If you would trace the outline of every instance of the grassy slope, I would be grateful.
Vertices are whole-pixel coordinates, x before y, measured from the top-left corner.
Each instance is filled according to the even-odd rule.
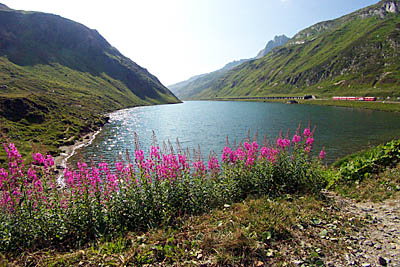
[[[392,103],[372,102],[350,101],[325,100],[300,100],[299,103],[304,104],[316,105],[335,106],[347,107],[354,108],[358,108],[376,110],[394,112],[400,112],[400,103]]]
[[[0,37],[3,41],[0,46],[0,135],[5,136],[19,147],[24,157],[29,159],[32,143],[38,150],[46,150],[54,154],[59,153],[58,146],[72,144],[76,138],[85,133],[96,130],[105,122],[103,115],[108,112],[133,106],[180,102],[177,98],[152,75],[148,71],[122,55],[105,40],[97,31],[89,29],[83,25],[58,16],[44,13],[9,10],[0,10]],[[3,150],[0,154],[0,164],[4,163],[5,155]]]
[[[209,266],[295,266],[292,261],[296,259],[303,259],[305,263],[319,265],[324,257],[336,257],[347,250],[343,237],[361,226],[361,221],[348,217],[343,217],[332,202],[313,196],[303,196],[288,196],[281,199],[272,200],[267,198],[251,199],[220,209],[214,210],[208,214],[184,218],[173,227],[166,227],[143,233],[129,233],[112,241],[105,242],[101,241],[86,248],[79,250],[64,252],[41,251],[33,253],[26,252],[21,256],[7,255],[7,261],[16,265],[23,265],[39,263],[51,266],[62,266],[81,265],[85,266],[100,265],[124,265],[141,266],[147,264],[151,266],[198,266],[202,264]]]
[[[194,96],[200,93],[210,87],[220,79],[230,70],[242,64],[251,60],[252,59],[242,59],[237,61],[233,61],[225,65],[223,68],[216,71],[201,75],[195,76],[185,81],[172,85],[168,86],[179,98],[184,99],[189,99]],[[256,58],[267,55],[272,49],[285,44],[289,40],[286,36],[282,35],[283,36],[277,36],[272,40],[269,41],[264,49],[259,52]]]
[[[241,59],[243,60],[233,61],[226,65],[221,69],[209,73],[196,76],[191,78],[186,81],[182,82],[172,85],[168,86],[169,89],[181,99],[187,99],[194,95],[198,94],[209,87],[214,83],[218,81],[221,77],[231,69],[249,60],[246,59]]]
[[[389,95],[396,96],[400,95],[399,87],[400,73],[398,66],[400,65],[399,45],[400,29],[400,16],[396,14],[387,14],[384,20],[377,16],[361,18],[356,13],[329,23],[328,29],[314,34],[310,29],[304,31],[311,31],[312,36],[302,40],[305,44],[296,44],[294,39],[282,48],[269,53],[266,57],[243,64],[232,70],[206,90],[199,94],[194,98],[208,98],[232,96],[302,95],[311,93],[324,96],[341,95],[369,95],[384,96]]]
[[[30,156],[32,143],[42,146],[46,150],[55,154],[59,153],[58,146],[72,144],[75,138],[85,133],[96,130],[105,122],[103,115],[108,112],[119,109],[141,105],[157,104],[168,102],[172,103],[177,101],[172,95],[165,94],[159,99],[140,99],[120,81],[112,78],[103,73],[99,76],[94,76],[89,73],[77,71],[58,64],[27,66],[19,66],[12,63],[4,57],[0,57],[0,85],[8,87],[0,89],[0,107],[2,111],[0,118],[0,132],[20,147],[24,156]],[[16,100],[21,100],[28,108],[26,114],[21,113],[20,103]],[[0,162],[4,162],[5,156],[4,151],[0,154]],[[28,119],[31,114],[35,115],[40,119]],[[10,101],[14,104],[10,106],[5,104]]]

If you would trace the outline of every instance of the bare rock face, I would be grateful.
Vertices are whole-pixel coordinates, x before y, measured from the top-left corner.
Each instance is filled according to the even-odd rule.
[[[389,14],[398,13],[399,13],[399,11],[400,1],[396,0],[392,0],[394,1],[383,1],[377,4],[375,8],[370,9],[366,10],[363,12],[361,12],[359,16],[363,18],[365,18],[373,16],[378,16],[383,19],[384,18]]]
[[[255,58],[258,59],[263,57],[268,54],[271,50],[277,47],[285,45],[289,40],[289,38],[288,37],[284,35],[279,35],[281,36],[275,36],[273,40],[269,41],[264,49],[259,52]]]
[[[386,12],[393,13],[397,13],[399,12],[398,3],[394,1],[390,2],[388,2],[384,3],[384,6],[383,6],[386,11]]]

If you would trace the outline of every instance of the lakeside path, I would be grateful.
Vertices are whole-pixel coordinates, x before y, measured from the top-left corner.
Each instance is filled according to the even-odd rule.
[[[72,145],[68,146],[61,146],[60,149],[63,152],[58,155],[58,156],[54,158],[55,164],[57,169],[61,171],[65,169],[67,166],[68,159],[72,157],[75,154],[76,150],[88,145],[90,145],[95,138],[97,134],[101,131],[101,128],[95,132],[92,132],[87,134],[83,136],[76,142]]]
[[[390,199],[377,203],[370,202],[370,201],[357,203],[353,200],[345,198],[333,192],[328,191],[323,193],[329,198],[334,200],[341,209],[341,212],[350,216],[359,218],[367,221],[367,225],[351,236],[346,236],[347,248],[349,252],[340,259],[326,259],[326,266],[360,266],[364,267],[383,266],[400,266],[400,199]]]

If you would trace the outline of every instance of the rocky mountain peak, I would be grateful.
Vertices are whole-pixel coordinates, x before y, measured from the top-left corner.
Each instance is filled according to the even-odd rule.
[[[255,58],[258,59],[263,57],[276,47],[285,45],[286,43],[289,39],[287,36],[283,35],[277,35],[279,36],[275,36],[273,40],[269,41],[264,49],[259,52]]]
[[[384,20],[389,14],[400,14],[400,0],[387,0],[385,1],[381,1],[376,4],[359,10],[334,20],[324,21],[316,24],[306,29],[301,31],[295,35],[289,43],[291,45],[305,44],[308,41],[312,40],[317,36],[327,31],[333,30],[347,22],[361,18],[363,19],[373,17],[379,17]]]
[[[394,1],[389,1],[391,2],[385,2],[383,6],[383,8],[387,11],[385,12],[394,13],[399,13],[399,6],[398,2]]]

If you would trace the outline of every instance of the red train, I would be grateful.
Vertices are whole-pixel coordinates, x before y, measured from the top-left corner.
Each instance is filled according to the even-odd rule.
[[[356,101],[376,101],[376,97],[348,97],[337,96],[333,97],[333,100],[339,100]]]

